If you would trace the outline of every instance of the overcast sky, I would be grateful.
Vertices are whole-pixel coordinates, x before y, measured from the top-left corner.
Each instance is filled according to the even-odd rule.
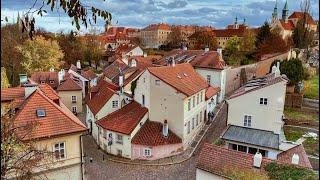
[[[275,4],[275,0],[105,0],[81,0],[84,4],[107,10],[112,13],[113,17],[112,22],[114,26],[144,27],[152,23],[158,23],[162,22],[171,24],[210,25],[219,28],[223,28],[227,25],[233,23],[236,16],[238,17],[238,20],[241,24],[246,17],[246,22],[251,26],[260,26],[266,20],[270,20],[273,9]],[[55,32],[60,31],[69,31],[74,28],[71,24],[71,20],[60,10],[60,14],[55,10],[53,12],[46,8],[48,13],[43,17],[35,16],[37,27],[42,27],[49,31]],[[26,12],[32,5],[35,0],[1,0],[1,19],[3,20],[6,15],[11,23],[16,18],[18,13]],[[314,19],[318,19],[319,13],[319,0],[311,0],[311,11]],[[300,4],[301,0],[288,0],[289,14],[300,9]],[[285,0],[278,0],[278,11],[279,17],[284,6]],[[104,21],[99,21],[96,27],[101,29],[104,25]],[[42,0],[38,0],[37,7],[40,7]]]

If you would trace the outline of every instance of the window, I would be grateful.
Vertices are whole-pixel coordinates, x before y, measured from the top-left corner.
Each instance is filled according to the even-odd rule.
[[[55,156],[57,160],[62,160],[66,158],[65,151],[65,142],[60,142],[62,143],[56,143],[54,146],[54,150]]]
[[[155,80],[155,84],[158,85],[160,85],[160,80]]]
[[[151,156],[151,149],[149,148],[145,148],[144,151],[144,156],[149,157]]]
[[[118,156],[122,156],[122,150],[118,149],[117,150],[117,154]]]
[[[197,114],[196,117],[196,126],[198,126],[199,122],[199,114]]]
[[[45,81],[42,81],[39,83],[44,84],[45,84]]]
[[[77,107],[76,106],[72,106],[72,112],[75,113],[77,112]]]
[[[118,134],[117,134],[116,138],[117,136],[116,143],[121,144],[123,144],[123,136]]]
[[[45,110],[43,109],[37,109],[36,112],[38,117],[45,117],[46,115]]]
[[[193,96],[193,107],[195,107],[195,96]]]
[[[199,94],[197,94],[197,106],[199,103]]]
[[[249,147],[248,153],[253,154],[255,154],[257,152],[257,148],[255,148]]]
[[[237,150],[237,145],[235,144],[231,144],[230,142],[229,147],[230,145],[233,150]]]
[[[202,111],[200,111],[200,123],[202,120]]]
[[[267,105],[267,103],[268,99],[266,98],[260,98],[260,104],[263,105]]]
[[[73,96],[71,97],[72,103],[76,103],[77,99],[76,96]]]
[[[143,82],[145,83],[145,78],[143,78]]]
[[[244,117],[244,126],[247,127],[251,127],[251,122],[252,116],[246,115]]]
[[[50,82],[49,80],[50,84],[54,84],[54,80],[50,80]]]
[[[190,132],[190,121],[188,121],[187,133],[189,134]]]
[[[142,95],[142,105],[145,106],[145,97],[146,96]]]
[[[194,129],[194,118],[192,118],[192,129]]]
[[[192,110],[191,109],[191,99],[189,99],[188,102],[188,111]]]
[[[207,82],[210,86],[211,80],[211,75],[207,75]]]
[[[238,145],[238,151],[247,152],[247,147],[246,146]]]
[[[203,100],[203,92],[201,92],[200,98],[200,102],[204,101]]]
[[[113,108],[117,108],[118,106],[118,101],[112,101],[112,106]]]

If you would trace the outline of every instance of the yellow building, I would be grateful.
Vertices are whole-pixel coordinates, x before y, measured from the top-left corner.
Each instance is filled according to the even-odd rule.
[[[164,45],[168,43],[168,36],[171,32],[171,28],[169,25],[161,23],[157,24],[152,24],[141,30],[139,38],[140,38],[141,42],[145,48],[157,48],[162,45]]]

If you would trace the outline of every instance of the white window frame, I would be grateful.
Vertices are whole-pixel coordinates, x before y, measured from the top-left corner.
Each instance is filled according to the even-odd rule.
[[[196,103],[195,102],[195,96],[192,97],[193,103],[193,108],[194,108]]]
[[[206,79],[208,84],[210,85],[211,81],[211,75],[207,75],[207,79]]]
[[[155,85],[160,86],[160,80],[155,79],[157,80],[155,80]]]
[[[191,99],[192,98],[188,99],[188,111],[192,110],[191,109]]]
[[[53,146],[53,152],[55,153],[56,151],[56,149],[59,153],[59,157],[58,159],[56,155],[55,155],[55,159],[58,161],[65,160],[67,158],[66,151],[66,142],[56,142],[58,143],[54,143]],[[63,150],[64,158],[61,158],[61,154],[60,154],[61,152],[59,151]],[[63,144],[63,148],[60,148],[60,144]],[[58,145],[58,148],[54,147],[57,145]]]
[[[268,105],[268,98],[260,98],[259,104],[262,105]]]
[[[197,94],[197,106],[199,103],[199,94]]]
[[[123,145],[123,136],[119,134],[117,134],[116,137],[116,143],[119,144]]]
[[[54,80],[50,80],[49,82],[50,84],[54,84]]]
[[[148,157],[152,156],[152,150],[149,148],[144,148],[143,153],[145,157]],[[146,152],[147,152],[147,153],[146,154]]]
[[[71,101],[72,103],[76,103],[77,101],[77,96],[71,96]],[[75,97],[75,99],[72,98]]]
[[[244,115],[244,127],[252,127],[252,116],[250,115]]]
[[[116,100],[114,101],[112,101],[112,108],[118,108],[119,104],[120,103]]]
[[[77,106],[72,106],[72,112],[75,113],[77,112]],[[75,107],[75,112],[74,110]]]

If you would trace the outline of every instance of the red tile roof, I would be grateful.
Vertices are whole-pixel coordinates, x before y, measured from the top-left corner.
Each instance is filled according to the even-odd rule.
[[[39,84],[40,84],[42,80],[43,81],[48,84],[53,88],[56,89],[59,83],[58,80],[58,72],[36,72],[32,74],[30,78],[33,81]],[[51,85],[50,81],[54,81],[53,85],[52,83]]]
[[[170,25],[162,23],[158,23],[160,24],[152,24],[143,29],[144,30],[152,31],[155,30],[169,30],[171,29]]]
[[[6,101],[11,101],[15,99],[24,99],[25,95],[25,91],[24,87],[12,87],[14,88],[9,88],[1,89],[1,102]]]
[[[285,30],[294,30],[295,27],[292,21],[290,20],[289,19],[287,23],[286,23],[282,20],[280,21],[282,26]]]
[[[116,132],[128,135],[132,134],[131,133],[146,114],[149,110],[147,108],[143,107],[138,103],[134,101],[114,112],[95,122],[98,125],[105,129]]]
[[[196,167],[205,171],[211,172],[211,173],[223,176],[228,176],[227,172],[229,169],[250,170],[254,169],[261,173],[265,173],[264,169],[263,168],[257,169],[253,167],[253,154],[247,154],[242,152],[229,149],[211,144],[205,143],[202,148],[199,156],[196,163]],[[263,167],[269,162],[271,162],[271,160],[264,158],[263,158],[261,166]]]
[[[213,31],[217,38],[218,37],[233,37],[231,36],[243,37],[244,35],[245,29],[243,28],[239,29],[219,29],[213,30]]]
[[[134,144],[149,146],[156,146],[172,144],[177,144],[182,143],[182,142],[181,138],[180,138],[171,131],[169,129],[168,137],[164,137],[162,133],[162,129],[163,127],[162,123],[147,120],[145,123],[133,138],[131,142]]]
[[[208,87],[208,85],[205,79],[195,72],[195,71],[192,66],[188,63],[184,63],[182,64],[178,64],[172,67],[173,66],[153,67],[147,68],[150,73],[166,83],[174,88],[188,97]]]
[[[79,119],[75,116],[62,104],[62,106],[59,106],[42,93],[40,90],[36,90],[24,103],[22,107],[18,112],[15,117],[15,126],[19,127],[28,125],[29,124],[33,124],[36,126],[32,126],[32,133],[28,133],[25,139],[36,138],[48,138],[53,136],[69,134],[70,133],[83,132],[87,130],[84,124],[81,123]],[[45,117],[38,117],[36,111],[36,110],[41,109],[45,110]],[[24,135],[27,130],[22,128],[18,131],[18,135]]]
[[[146,57],[140,56],[132,56],[128,58],[128,64],[132,64],[131,63],[133,59],[136,60],[137,64],[137,67],[143,69],[147,68],[148,67],[152,67],[154,62],[158,61],[163,56],[157,55],[150,55]]]
[[[289,19],[293,19],[298,18],[298,19],[303,18],[304,14],[304,12],[298,12],[296,11],[292,13],[289,17]],[[307,24],[316,25],[316,23],[310,15],[308,12],[306,15],[307,20]]]
[[[94,95],[90,98],[92,99],[87,100],[87,104],[89,108],[94,115],[96,115],[101,109],[109,100],[115,93],[115,91],[109,88],[109,84],[104,80],[100,80],[102,81],[99,81],[96,87],[91,89],[91,91],[95,91]]]
[[[105,68],[103,72],[106,77],[111,80],[115,77],[120,73],[119,68],[121,69],[121,70],[126,68],[128,67],[124,62],[119,59],[116,59],[114,62],[107,67]]]
[[[205,98],[206,100],[217,94],[219,91],[220,93],[220,87],[213,87],[211,86],[206,89],[205,97],[207,98]]]
[[[59,95],[57,93],[52,87],[47,84],[40,84],[39,87],[40,90],[49,98],[54,101],[59,99]]]
[[[91,80],[97,77],[97,75],[91,70],[86,70],[88,71],[83,71],[81,74],[82,76],[89,80]]]
[[[78,80],[71,77],[67,78],[62,81],[61,82],[57,89],[57,91],[81,91],[82,89],[81,84],[82,83],[78,81]]]
[[[312,167],[309,160],[304,148],[302,144],[300,145],[298,145],[286,151],[282,152],[277,155],[277,159],[280,161],[284,162],[288,164],[291,164],[292,160],[292,156],[295,154],[297,154],[299,157],[299,161],[298,165],[311,169]]]
[[[116,49],[115,54],[119,57],[123,56],[122,55],[122,54],[126,54],[131,51],[137,47],[138,47],[137,45],[129,44],[122,44]]]

